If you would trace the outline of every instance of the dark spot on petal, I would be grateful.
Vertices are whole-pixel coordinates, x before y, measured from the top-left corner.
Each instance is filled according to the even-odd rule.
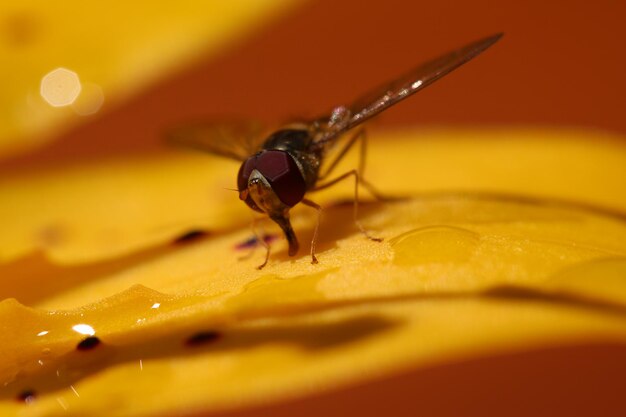
[[[42,228],[38,233],[38,239],[43,245],[51,247],[58,246],[67,238],[67,228],[59,224],[51,224]]]
[[[34,14],[28,13],[18,13],[3,17],[0,22],[0,40],[4,40],[8,45],[15,47],[25,47],[34,42],[40,37],[42,27],[41,23]]]
[[[35,400],[36,394],[35,396],[35,391],[30,389],[28,389],[19,393],[17,397],[18,401],[26,403],[31,403]]]
[[[202,230],[191,230],[187,232],[176,238],[173,243],[176,244],[183,244],[191,242],[199,239],[206,236],[207,234],[208,233]]]
[[[186,345],[191,346],[196,346],[216,341],[218,339],[222,336],[218,331],[202,331],[204,332],[199,332],[193,335],[186,340]]]
[[[101,342],[99,338],[94,336],[90,336],[82,340],[79,344],[78,342],[77,349],[80,350],[90,350],[98,346]]]

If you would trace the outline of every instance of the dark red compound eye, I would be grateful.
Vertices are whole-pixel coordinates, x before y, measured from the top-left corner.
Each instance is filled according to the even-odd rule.
[[[260,154],[257,163],[257,169],[267,180],[278,197],[284,204],[291,207],[301,201],[306,191],[306,185],[301,172],[293,158],[287,152],[281,151],[267,151]]]
[[[256,165],[259,154],[255,154],[247,159],[247,160],[243,162],[238,173],[237,181],[238,189],[240,192],[247,189],[248,184],[248,180],[252,172],[256,167]]]
[[[253,170],[255,169],[258,156],[257,154],[250,157],[242,164],[238,173],[238,180],[237,178],[238,189],[240,192],[247,189],[248,180]],[[244,201],[249,207],[256,211],[263,213],[263,210],[260,209],[252,199],[250,195],[248,195]]]
[[[279,199],[286,205],[291,207],[301,201],[306,191],[306,184],[298,166],[294,160],[287,152],[283,151],[270,150],[261,152],[249,158],[242,165],[239,171],[238,178],[238,187],[240,191],[247,189],[248,180],[253,170],[257,169],[268,182]],[[253,201],[247,202],[252,199],[249,196],[246,203],[255,210],[258,210]]]

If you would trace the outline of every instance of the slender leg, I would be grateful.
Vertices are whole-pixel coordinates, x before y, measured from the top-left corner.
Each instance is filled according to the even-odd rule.
[[[322,207],[316,203],[312,201],[304,198],[301,202],[304,204],[317,210],[318,216],[311,243],[311,263],[317,265],[318,261],[315,255],[315,249],[318,235],[318,231],[321,219]]]
[[[260,241],[262,245],[266,248],[266,253],[265,258],[262,264],[258,266],[257,267],[258,270],[260,270],[264,268],[268,262],[270,254],[270,245],[262,239]]]
[[[339,153],[335,158],[330,164],[323,174],[318,175],[318,181],[322,180],[332,173],[334,169],[356,142],[361,138],[361,148],[359,164],[359,172],[363,172],[364,158],[366,153],[364,149],[366,145],[367,137],[364,129],[360,128],[353,134],[345,145]]]
[[[259,234],[257,230],[257,225],[260,221],[266,218],[256,217],[251,215],[250,230],[254,237],[256,242],[264,242],[264,233],[263,231]],[[256,250],[257,246],[255,243],[250,249],[247,254],[239,257],[238,260],[241,261],[249,259],[254,253]]]
[[[361,224],[358,220],[358,208],[359,200],[358,193],[359,183],[362,181],[357,170],[352,170],[324,184],[315,187],[310,191],[316,191],[321,190],[327,188],[352,175],[355,179],[355,186],[354,191],[355,195],[353,209],[353,215],[355,223],[359,229],[368,239],[379,242],[383,240],[382,238],[377,238],[370,235]]]
[[[260,235],[259,234],[256,227],[258,222],[266,218],[261,218],[253,217],[251,224],[251,230],[257,242],[259,242],[266,250],[266,254],[265,259],[263,263],[256,268],[260,270],[267,265],[270,253],[270,247],[269,243],[265,241],[264,234]],[[255,251],[256,245],[251,248],[250,252],[246,255],[238,259],[243,260],[250,258]]]
[[[266,251],[264,262],[261,265],[257,266],[258,271],[259,270],[263,269],[266,265],[269,259],[270,253],[270,245],[269,243],[265,241],[264,236],[260,236],[255,232],[255,236],[257,240],[261,245],[265,247]]]
[[[389,199],[376,190],[376,188],[364,178],[365,163],[367,151],[367,137],[365,129],[361,128],[353,135],[325,171],[325,172],[318,177],[318,181],[325,179],[334,169],[352,147],[359,139],[361,140],[360,147],[360,152],[358,165],[359,181],[377,200],[384,201]]]

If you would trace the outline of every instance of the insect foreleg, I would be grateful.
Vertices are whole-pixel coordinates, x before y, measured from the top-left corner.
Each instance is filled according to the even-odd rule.
[[[251,228],[257,242],[261,244],[266,250],[266,253],[264,261],[261,265],[257,266],[259,270],[265,267],[269,259],[270,253],[270,244],[265,240],[265,236],[263,232],[260,236],[257,230],[257,223],[262,220],[265,220],[266,218],[253,217],[252,223],[251,224]],[[250,254],[248,257],[251,256],[254,251],[253,247]]]

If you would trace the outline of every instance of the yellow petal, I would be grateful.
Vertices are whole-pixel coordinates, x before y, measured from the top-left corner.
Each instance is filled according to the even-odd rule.
[[[228,44],[294,3],[288,0],[272,1],[198,1],[185,0],[157,5],[147,1],[134,1],[121,4],[102,4],[98,7],[81,1],[70,0],[59,3],[37,0],[15,2],[3,2],[0,6],[0,54],[3,58],[0,74],[2,93],[0,97],[0,154],[27,150],[49,138],[58,130],[79,122],[80,117],[97,111],[103,102],[118,102],[199,55],[215,53]],[[53,75],[60,67],[65,73],[46,84],[46,75]],[[80,93],[77,98],[69,90],[76,91],[77,87]],[[67,75],[70,71],[76,78],[75,82]]]
[[[5,180],[0,189],[1,200],[11,202],[0,215],[11,236],[0,241],[5,264],[0,267],[1,291],[16,298],[0,302],[0,402],[0,415],[168,415],[179,412],[214,411],[303,397],[413,369],[421,369],[470,358],[592,341],[626,343],[626,221],[616,211],[626,208],[622,190],[626,164],[626,147],[622,142],[567,132],[410,132],[373,138],[366,176],[383,191],[411,196],[399,201],[363,204],[361,222],[384,242],[371,242],[355,230],[351,204],[332,204],[325,211],[318,246],[319,265],[311,265],[306,243],[311,238],[316,214],[305,208],[294,211],[294,226],[303,244],[301,254],[290,260],[284,240],[273,241],[270,262],[262,272],[254,268],[264,259],[261,249],[241,261],[247,253],[240,245],[250,237],[245,210],[234,193],[218,189],[232,186],[237,165],[198,156],[164,155],[156,159],[123,160]],[[190,242],[170,243],[177,234],[194,226],[210,229],[214,233]],[[318,197],[324,203],[351,196],[348,183]],[[14,399],[32,390],[36,400],[22,405]],[[43,225],[60,225],[54,233],[40,234]]]
[[[87,165],[36,172],[29,176],[0,178],[0,219],[9,219],[0,236],[0,262],[12,260],[36,250],[42,250],[57,263],[79,263],[114,257],[167,240],[191,227],[219,230],[249,224],[251,217],[250,212],[229,189],[236,188],[237,163],[210,156],[192,153],[178,156],[107,160]],[[516,130],[479,130],[474,132],[426,131],[372,134],[366,170],[366,177],[383,192],[392,195],[419,195],[451,191],[477,191],[485,193],[510,194],[577,202],[617,210],[626,210],[626,148],[619,137],[595,132]],[[321,203],[353,195],[353,184],[348,181],[314,197]],[[337,169],[338,174],[357,166],[356,155],[350,155]]]

